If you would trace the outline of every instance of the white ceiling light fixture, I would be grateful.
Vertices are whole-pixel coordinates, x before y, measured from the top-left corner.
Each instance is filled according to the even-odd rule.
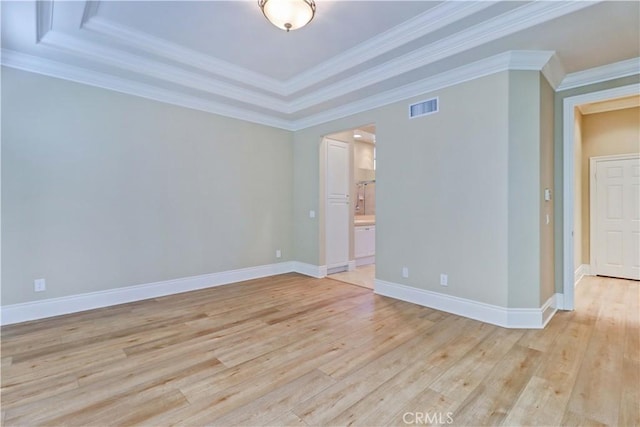
[[[287,31],[299,29],[309,23],[315,15],[316,7],[314,0],[259,0],[258,4],[266,18],[274,25],[279,28]]]

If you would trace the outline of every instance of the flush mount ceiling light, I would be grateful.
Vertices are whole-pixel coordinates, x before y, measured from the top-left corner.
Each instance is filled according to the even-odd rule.
[[[259,0],[258,4],[266,18],[274,25],[279,28],[288,31],[298,29],[309,23],[314,18],[316,7],[314,0]]]

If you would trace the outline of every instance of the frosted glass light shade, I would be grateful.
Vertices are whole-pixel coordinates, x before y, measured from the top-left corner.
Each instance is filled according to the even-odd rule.
[[[259,0],[259,5],[265,16],[272,24],[281,29],[288,31],[297,29],[303,27],[313,19],[316,7],[314,0]]]

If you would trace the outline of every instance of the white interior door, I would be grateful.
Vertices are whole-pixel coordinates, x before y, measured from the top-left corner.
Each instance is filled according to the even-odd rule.
[[[329,270],[348,266],[349,258],[349,183],[349,145],[343,142],[331,140],[327,140],[326,171],[326,191],[327,195],[326,206],[326,263]]]
[[[613,159],[593,158],[591,162],[591,224],[592,236],[591,240],[592,264],[596,266],[594,274],[615,277],[640,280],[640,157]]]
[[[349,195],[349,145],[343,142],[331,140],[327,140],[327,197],[330,199],[340,199],[344,201],[348,201]]]

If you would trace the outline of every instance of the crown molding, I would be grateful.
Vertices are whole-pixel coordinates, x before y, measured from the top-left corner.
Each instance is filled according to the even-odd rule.
[[[145,84],[77,67],[71,66],[43,58],[3,49],[1,58],[2,65],[27,71],[72,81],[171,104],[292,131],[295,131],[411,98],[420,95],[506,70],[539,70],[544,67],[543,58],[553,56],[551,51],[512,51],[503,53],[391,90],[348,104],[297,120],[287,120],[245,109],[237,108]]]
[[[391,90],[348,104],[297,120],[287,120],[223,104],[133,81],[64,64],[43,58],[3,49],[1,59],[5,66],[111,90],[184,107],[292,131],[299,130],[411,98],[420,95],[506,70],[540,70],[543,66],[541,59],[549,56],[551,52],[519,51],[506,52]]]
[[[554,55],[555,51],[539,51],[536,50],[532,51],[512,51],[508,52],[509,58],[508,68],[512,70],[525,70],[538,71],[542,70]]]
[[[387,31],[285,82],[281,82],[152,36],[133,30],[94,16],[83,24],[84,29],[102,34],[117,41],[163,58],[192,66],[201,71],[212,73],[279,96],[288,96],[312,86],[418,38],[430,33],[490,6],[495,2],[446,2],[432,8],[410,20]],[[269,105],[257,104],[284,113],[294,113],[308,108],[438,61],[524,29],[592,5],[592,2],[534,2],[520,7],[430,44],[412,52],[384,63],[298,98],[286,107],[266,101]],[[101,62],[109,64],[109,60],[103,57]],[[158,68],[152,70],[158,77]],[[90,48],[93,52],[100,47]]]
[[[554,2],[545,1],[530,3],[448,37],[439,40],[421,48],[355,75],[349,77],[304,96],[297,98],[291,105],[293,111],[298,111],[306,109],[318,104],[397,76],[498,39],[513,33],[575,11],[591,5],[591,2]]]
[[[494,4],[493,0],[481,2],[445,2],[379,35],[374,37],[287,81],[279,81],[248,70],[170,42],[117,24],[93,15],[82,23],[82,28],[111,38],[119,42],[164,58],[194,66],[200,70],[211,73],[282,96],[288,96],[321,82],[340,73],[381,55],[400,46],[473,14]]]
[[[597,83],[609,80],[640,74],[640,57],[635,57],[627,60],[585,70],[568,74],[564,78],[561,83],[557,88],[557,92],[578,87]]]
[[[54,0],[43,0],[35,2],[36,12],[36,31],[35,40],[38,44],[44,36],[52,29],[53,23],[53,14]]]
[[[95,31],[111,37],[115,40],[183,65],[190,65],[207,74],[187,70],[180,66],[141,56],[55,31],[49,31],[39,40],[42,46],[102,64],[237,101],[282,114],[293,114],[342,97],[350,93],[379,83],[529,27],[588,6],[591,2],[537,2],[529,3],[394,59],[289,101],[263,93],[267,91],[275,95],[295,92],[303,88],[297,81],[279,82],[237,66],[185,49],[180,46],[109,22],[97,16],[99,1],[87,1],[85,5],[81,24],[84,29]],[[487,7],[491,2],[445,2],[390,30],[299,76],[308,87],[350,67],[380,55],[394,48]],[[220,77],[234,76],[233,80],[255,88],[249,89],[211,76],[211,70]],[[37,11],[38,20],[45,20],[47,10]],[[540,60],[548,61],[547,53],[539,52],[531,55],[540,55]],[[326,67],[332,68],[328,74],[319,73]],[[53,0],[49,0],[50,8],[48,13],[52,16]],[[427,24],[427,18],[434,21]]]
[[[299,130],[373,109],[421,95],[499,72],[510,70],[540,70],[545,64],[541,62],[542,58],[551,56],[552,52],[543,51],[542,53],[534,51],[510,51],[450,70],[428,78],[348,104],[297,120],[293,124],[293,130]]]
[[[489,7],[495,4],[495,1],[483,1],[465,2],[449,1],[436,6],[399,25],[388,30],[328,60],[317,66],[294,77],[287,82],[287,94],[293,94],[368,61],[384,54],[398,47],[422,37]]]
[[[556,90],[559,85],[566,75],[563,67],[561,62],[556,54],[554,53],[546,64],[542,69],[542,73],[545,77],[553,89]]]
[[[238,101],[247,103],[281,113],[289,113],[289,107],[286,102],[274,97],[262,94],[213,79],[173,66],[147,59],[118,50],[106,47],[55,31],[50,31],[46,36],[42,38],[40,44],[58,51],[74,55],[107,65],[126,70],[208,93],[218,95]]]
[[[98,0],[86,0],[82,18],[80,25],[81,28],[90,20],[97,15],[98,10],[101,2]]]
[[[244,68],[162,39],[115,23],[100,17],[93,17],[82,24],[82,28],[89,31],[108,37],[118,42],[165,59],[192,66],[199,70],[223,77],[253,87],[279,95],[284,97],[287,93],[285,84],[279,81],[251,71]]]
[[[9,67],[84,84],[157,101],[237,119],[265,125],[291,131],[292,125],[291,121],[280,119],[270,115],[263,114],[240,108],[232,107],[226,104],[210,101],[176,92],[94,71],[72,66],[54,61],[2,48],[1,55],[1,64]]]

